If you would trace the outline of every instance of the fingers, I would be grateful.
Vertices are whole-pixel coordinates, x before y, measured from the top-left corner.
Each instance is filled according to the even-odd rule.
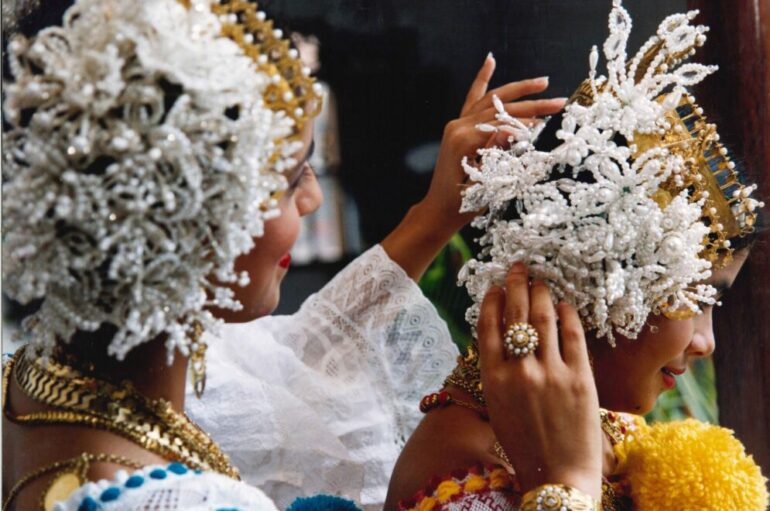
[[[545,362],[550,364],[562,360],[559,353],[558,332],[556,321],[556,312],[549,289],[543,281],[539,280],[533,280],[530,290],[530,303],[529,322],[537,331],[539,335],[539,346],[536,352],[538,357]]]
[[[493,106],[492,97],[497,96],[502,102],[511,102],[526,96],[540,93],[546,90],[548,86],[548,77],[541,77],[509,83],[488,92],[474,104],[471,107],[468,111],[469,115]]]
[[[504,108],[507,113],[513,117],[524,118],[540,117],[555,114],[562,110],[568,98],[551,98],[553,99],[532,100],[522,101],[504,104]],[[482,111],[472,115],[469,119],[476,124],[482,123],[494,118],[497,112],[493,106]]]
[[[557,305],[557,311],[560,323],[560,329],[563,359],[567,365],[575,367],[590,367],[584,331],[577,310],[571,305],[563,302]]]
[[[512,266],[507,275],[506,280],[505,321],[505,325],[508,326],[514,323],[529,323],[529,307],[530,305],[528,273],[525,266],[521,263],[517,263]]]
[[[547,89],[549,84],[548,76],[512,82],[492,90],[487,93],[485,97],[489,97],[491,102],[491,98],[494,94],[504,102],[514,101],[522,97],[539,93]]]
[[[498,147],[506,148],[510,146],[509,140],[508,140],[511,134],[503,131],[499,131],[491,134],[487,140],[483,148]]]
[[[477,329],[480,361],[483,368],[489,368],[498,364],[504,360],[502,335],[501,332],[505,303],[505,294],[501,287],[493,286],[486,294],[481,306]]]
[[[466,115],[473,105],[480,101],[486,94],[489,82],[495,70],[496,63],[491,51],[487,56],[482,66],[472,84],[469,90],[464,104],[461,110],[461,116]]]

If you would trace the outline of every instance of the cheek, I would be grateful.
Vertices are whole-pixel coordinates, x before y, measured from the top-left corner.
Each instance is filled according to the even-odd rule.
[[[254,310],[263,308],[262,301],[272,302],[273,296],[277,291],[282,276],[285,272],[279,265],[279,261],[290,251],[299,234],[300,220],[295,208],[281,208],[281,215],[266,222],[263,236],[255,240],[255,245],[249,254],[242,256],[236,260],[236,271],[245,271],[249,274],[250,282],[245,288],[233,287],[237,297],[244,307],[244,315],[253,316]],[[260,314],[265,312],[260,310]]]
[[[297,210],[294,204],[293,199],[289,198],[286,204],[282,205],[280,216],[265,223],[265,231],[263,237],[256,241],[260,250],[264,251],[270,257],[277,260],[290,251],[298,237],[300,228],[301,220]]]
[[[673,320],[662,317],[657,317],[650,321],[651,326],[649,330],[645,330],[642,340],[649,344],[650,350],[657,358],[666,362],[682,355],[693,338],[694,332],[694,324],[693,320]]]

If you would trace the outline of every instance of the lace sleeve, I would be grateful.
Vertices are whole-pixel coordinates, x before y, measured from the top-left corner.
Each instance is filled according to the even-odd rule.
[[[389,478],[406,438],[420,419],[418,404],[422,395],[438,388],[454,364],[457,352],[444,322],[411,279],[377,246],[360,256],[292,316],[266,317],[250,323],[225,325],[219,339],[207,334],[207,389],[201,401],[188,392],[186,412],[208,432],[232,458],[246,482],[262,488],[282,509],[297,497],[321,493],[341,495],[361,503],[365,509],[381,509],[385,499]]]
[[[114,479],[87,483],[78,489],[64,501],[56,504],[53,510],[60,511],[196,511],[224,510],[277,511],[276,506],[265,494],[258,489],[216,473],[194,471],[179,463],[173,463],[167,466],[148,466],[130,474],[122,470],[117,472]]]
[[[342,382],[357,379],[362,372],[369,376],[372,389],[390,408],[400,443],[404,443],[421,418],[418,408],[419,399],[427,392],[438,389],[455,364],[458,351],[452,341],[446,324],[419,288],[387,254],[380,245],[376,245],[350,264],[322,289],[307,300],[296,315],[264,318],[263,322],[283,344],[293,350],[304,363],[327,376]]]

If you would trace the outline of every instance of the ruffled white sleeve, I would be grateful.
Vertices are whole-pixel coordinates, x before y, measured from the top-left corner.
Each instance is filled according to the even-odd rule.
[[[245,324],[226,325],[219,339],[208,338],[208,386],[202,401],[188,395],[188,412],[231,455],[246,481],[261,488],[283,508],[296,497],[320,493],[339,494],[375,510],[383,505],[392,468],[406,439],[422,417],[417,405],[424,394],[438,389],[453,366],[458,352],[443,321],[413,281],[393,262],[379,245],[374,247],[351,263],[294,315],[269,317]]]

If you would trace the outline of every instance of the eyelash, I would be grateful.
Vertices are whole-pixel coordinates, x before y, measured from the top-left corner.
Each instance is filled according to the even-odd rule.
[[[291,192],[297,189],[302,182],[309,177],[309,175],[313,173],[313,169],[307,161],[303,166],[301,171],[299,175],[289,187],[289,191]]]

